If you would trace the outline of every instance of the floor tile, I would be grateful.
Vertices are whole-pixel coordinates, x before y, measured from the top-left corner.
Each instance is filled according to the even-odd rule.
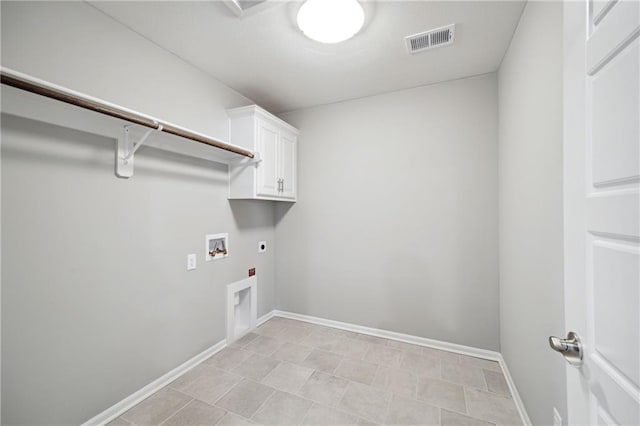
[[[250,418],[275,390],[272,388],[247,379],[244,379],[216,402],[217,406],[242,416],[246,418]]]
[[[232,343],[235,345],[240,347],[244,347],[245,346],[259,336],[258,335],[258,334],[251,332],[250,332],[234,342]]]
[[[377,373],[371,386],[377,387],[402,396],[415,398],[418,378],[407,371],[396,368],[393,368],[381,366],[377,372]]]
[[[358,334],[357,337],[358,340],[364,341],[368,343],[382,345],[387,345],[388,343],[388,339],[380,338],[380,337],[363,334]]]
[[[355,425],[357,422],[357,417],[320,404],[314,403],[313,405],[307,413],[302,424],[306,426],[325,426],[329,425],[334,426],[346,426]]]
[[[274,358],[283,361],[294,363],[300,363],[311,353],[312,349],[308,347],[306,347],[293,343],[286,342],[271,356]]]
[[[307,330],[309,335],[312,331],[320,330],[325,330],[328,328],[317,324],[312,323],[303,321],[299,321],[291,320],[295,322],[288,324],[291,326],[293,326]]]
[[[265,336],[260,335],[245,346],[244,349],[267,356],[272,354],[282,346],[283,342],[273,338]]]
[[[345,379],[331,375],[316,371],[303,386],[298,393],[300,395],[311,400],[327,405],[332,406],[336,406],[344,394],[349,382]]]
[[[522,425],[522,423],[517,410],[515,404],[511,398],[471,388],[466,388],[465,392],[468,414],[472,417],[496,423],[502,425]]]
[[[254,425],[255,423],[238,415],[228,412],[222,418],[216,425],[223,426],[239,426]]]
[[[268,425],[297,425],[301,423],[313,402],[285,392],[275,391],[269,398],[258,410],[251,419],[258,423]]]
[[[308,368],[285,362],[281,363],[262,380],[262,383],[280,390],[292,393],[296,393],[307,381],[314,371],[313,369]]]
[[[441,426],[494,426],[495,424],[474,418],[454,412],[445,409],[441,409]]]
[[[302,363],[304,366],[325,372],[333,373],[339,364],[342,359],[341,356],[330,352],[316,349],[314,349],[307,357]]]
[[[352,382],[350,382],[344,395],[338,404],[338,408],[345,411],[353,413],[366,419],[381,423],[384,421],[391,394],[388,392],[368,386]]]
[[[205,363],[203,363],[186,372],[168,385],[173,389],[182,392],[191,384],[201,377],[208,375],[214,375],[219,374],[217,369]]]
[[[328,332],[337,336],[345,338],[349,338],[356,339],[358,335],[358,333],[346,330],[335,328],[329,328]]]
[[[325,350],[330,350],[332,347],[341,337],[324,330],[318,330],[313,332],[298,343],[302,345]]]
[[[359,418],[358,421],[357,425],[360,426],[379,426],[379,424],[369,420],[361,418]]]
[[[256,381],[260,381],[269,374],[272,370],[278,366],[280,362],[270,357],[266,357],[256,354],[254,354],[232,370],[233,373]]]
[[[370,385],[372,382],[378,369],[378,365],[366,361],[349,359],[345,358],[341,362],[336,369],[334,374],[347,379],[368,385]]]
[[[308,330],[303,328],[297,327],[285,327],[283,333],[273,336],[276,339],[283,342],[291,342],[298,343],[304,339],[310,334]]]
[[[371,346],[372,345],[364,341],[351,338],[347,338],[343,337],[334,343],[331,349],[332,352],[337,353],[343,356],[350,358],[357,359],[361,359],[365,356]]]
[[[223,409],[218,408],[197,400],[193,400],[162,424],[165,426],[187,426],[192,425],[196,426],[201,425],[215,425],[226,413]]]
[[[466,412],[466,406],[463,386],[442,380],[430,378],[420,378],[418,382],[417,393],[417,398],[425,402],[438,407],[449,409],[464,413]]]
[[[243,349],[235,347],[226,347],[205,361],[205,363],[225,370],[231,370],[236,367],[241,363],[252,356],[254,352],[247,351]]]
[[[392,348],[406,351],[410,352],[419,353],[422,351],[422,347],[417,345],[412,344],[393,340],[388,340],[387,346]]]
[[[260,326],[255,329],[254,333],[264,336],[270,337],[274,337],[284,332],[285,328],[284,324],[280,323],[276,321],[267,321]]]
[[[451,362],[459,362],[460,356],[455,353],[437,349],[433,348],[423,347],[422,352],[423,355],[450,361]]]
[[[165,388],[143,401],[126,412],[122,416],[124,419],[137,425],[157,425],[167,419],[193,399],[182,393],[169,388]]]
[[[464,355],[459,355],[460,363],[466,365],[470,365],[497,372],[502,372],[498,362],[475,357],[466,356]]]
[[[484,377],[489,391],[498,394],[506,396],[511,396],[511,394],[505,379],[502,373],[488,370],[483,370]]]
[[[419,401],[394,395],[389,407],[385,423],[391,425],[410,425],[439,426],[439,409],[435,407]]]
[[[197,399],[205,402],[211,404],[215,403],[218,399],[227,392],[234,386],[242,380],[242,378],[234,374],[223,371],[222,370],[214,369],[210,374],[204,375],[183,388],[182,392]]]
[[[440,378],[441,370],[441,360],[439,359],[418,354],[407,352],[403,356],[400,368],[407,371],[419,377],[427,377]]]
[[[404,353],[400,350],[389,347],[374,344],[369,346],[370,347],[364,358],[365,360],[376,364],[394,367],[400,366],[402,359]]]
[[[442,361],[442,379],[462,385],[484,390],[487,389],[481,368],[471,365],[465,365],[457,363],[453,363],[446,361]]]

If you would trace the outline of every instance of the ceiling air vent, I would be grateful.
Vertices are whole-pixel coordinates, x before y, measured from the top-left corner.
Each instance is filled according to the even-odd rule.
[[[236,16],[241,17],[256,13],[269,7],[277,2],[267,2],[267,0],[221,0]]]
[[[454,35],[455,23],[447,26],[424,32],[405,37],[406,46],[409,53],[416,53],[427,50],[452,44],[454,40]]]

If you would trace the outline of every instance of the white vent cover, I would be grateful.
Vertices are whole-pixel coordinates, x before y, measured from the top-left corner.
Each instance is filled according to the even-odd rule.
[[[454,40],[455,23],[447,26],[412,35],[405,37],[406,46],[409,53],[416,53],[427,50],[452,44]]]

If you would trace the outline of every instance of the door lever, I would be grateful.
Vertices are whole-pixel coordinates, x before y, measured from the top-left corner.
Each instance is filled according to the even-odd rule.
[[[574,332],[569,332],[566,339],[562,339],[551,335],[548,340],[551,348],[564,356],[568,363],[576,367],[582,365],[583,354],[582,345],[578,335]]]

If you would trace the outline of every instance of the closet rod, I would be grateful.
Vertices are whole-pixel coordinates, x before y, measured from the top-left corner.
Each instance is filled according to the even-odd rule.
[[[142,115],[133,111],[100,101],[100,100],[61,88],[16,72],[11,72],[3,68],[1,72],[1,83],[10,86],[49,98],[130,122],[138,125],[157,130],[197,142],[250,158],[254,158],[254,154],[250,151],[217,140],[168,123],[164,123],[147,116]]]

